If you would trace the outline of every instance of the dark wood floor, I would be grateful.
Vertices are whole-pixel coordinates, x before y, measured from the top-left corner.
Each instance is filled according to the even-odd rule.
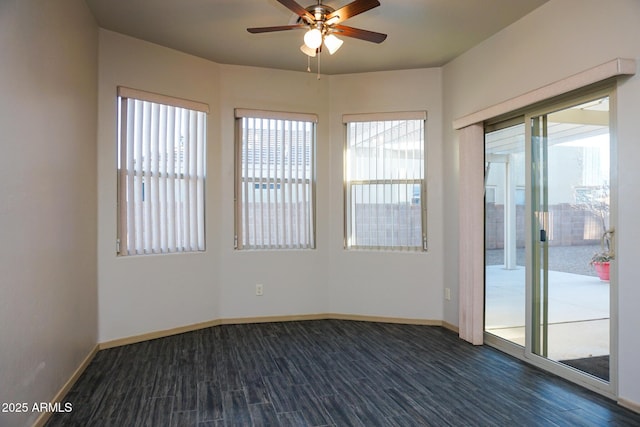
[[[640,415],[624,409],[612,401],[530,366],[488,347],[475,347],[462,341],[452,332],[436,327],[328,320],[261,324],[220,326],[156,340],[100,351],[64,400],[73,404],[73,412],[54,414],[46,426],[412,426],[640,426]]]

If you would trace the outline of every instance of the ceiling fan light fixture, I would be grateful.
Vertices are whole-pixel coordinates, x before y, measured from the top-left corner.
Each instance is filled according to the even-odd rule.
[[[305,33],[304,38],[304,42],[307,47],[314,50],[320,47],[322,43],[323,39],[322,33],[318,28],[313,28]]]
[[[310,48],[305,44],[303,44],[300,48],[301,51],[305,54],[310,57],[315,57],[317,49],[314,49]]]
[[[344,42],[332,33],[337,33],[342,36],[364,40],[369,42],[380,43],[386,39],[387,35],[382,33],[356,28],[340,24],[344,21],[381,5],[379,0],[353,0],[349,3],[337,9],[323,4],[323,0],[316,0],[316,5],[305,7],[301,6],[297,0],[276,0],[298,16],[295,22],[291,21],[289,25],[285,25],[251,28],[247,28],[248,32],[253,34],[292,30],[297,29],[305,29],[304,42],[300,49],[307,57],[307,71],[310,71],[311,58],[315,56],[318,66],[318,79],[320,79],[320,58],[323,44],[327,51],[332,55],[339,50]]]
[[[340,39],[334,35],[330,34],[324,38],[324,43],[328,50],[331,55],[332,55],[340,48],[344,41]]]

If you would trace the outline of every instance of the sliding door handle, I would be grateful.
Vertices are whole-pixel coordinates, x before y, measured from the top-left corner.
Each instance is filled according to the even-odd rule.
[[[540,242],[546,242],[547,240],[547,235],[546,230],[542,229],[540,231]]]

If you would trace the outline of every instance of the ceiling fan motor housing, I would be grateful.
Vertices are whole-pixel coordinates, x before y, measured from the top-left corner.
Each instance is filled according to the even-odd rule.
[[[327,23],[326,16],[336,10],[330,6],[319,4],[307,7],[306,10],[311,13],[314,17],[315,22],[308,22],[305,16],[298,19],[299,22],[306,21],[311,27],[315,27],[324,32],[328,25]]]

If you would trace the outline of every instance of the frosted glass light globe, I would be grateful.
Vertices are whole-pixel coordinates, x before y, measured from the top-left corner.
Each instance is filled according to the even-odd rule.
[[[321,31],[316,28],[313,28],[307,32],[304,36],[304,41],[307,46],[312,49],[318,49],[322,43],[322,35]]]

